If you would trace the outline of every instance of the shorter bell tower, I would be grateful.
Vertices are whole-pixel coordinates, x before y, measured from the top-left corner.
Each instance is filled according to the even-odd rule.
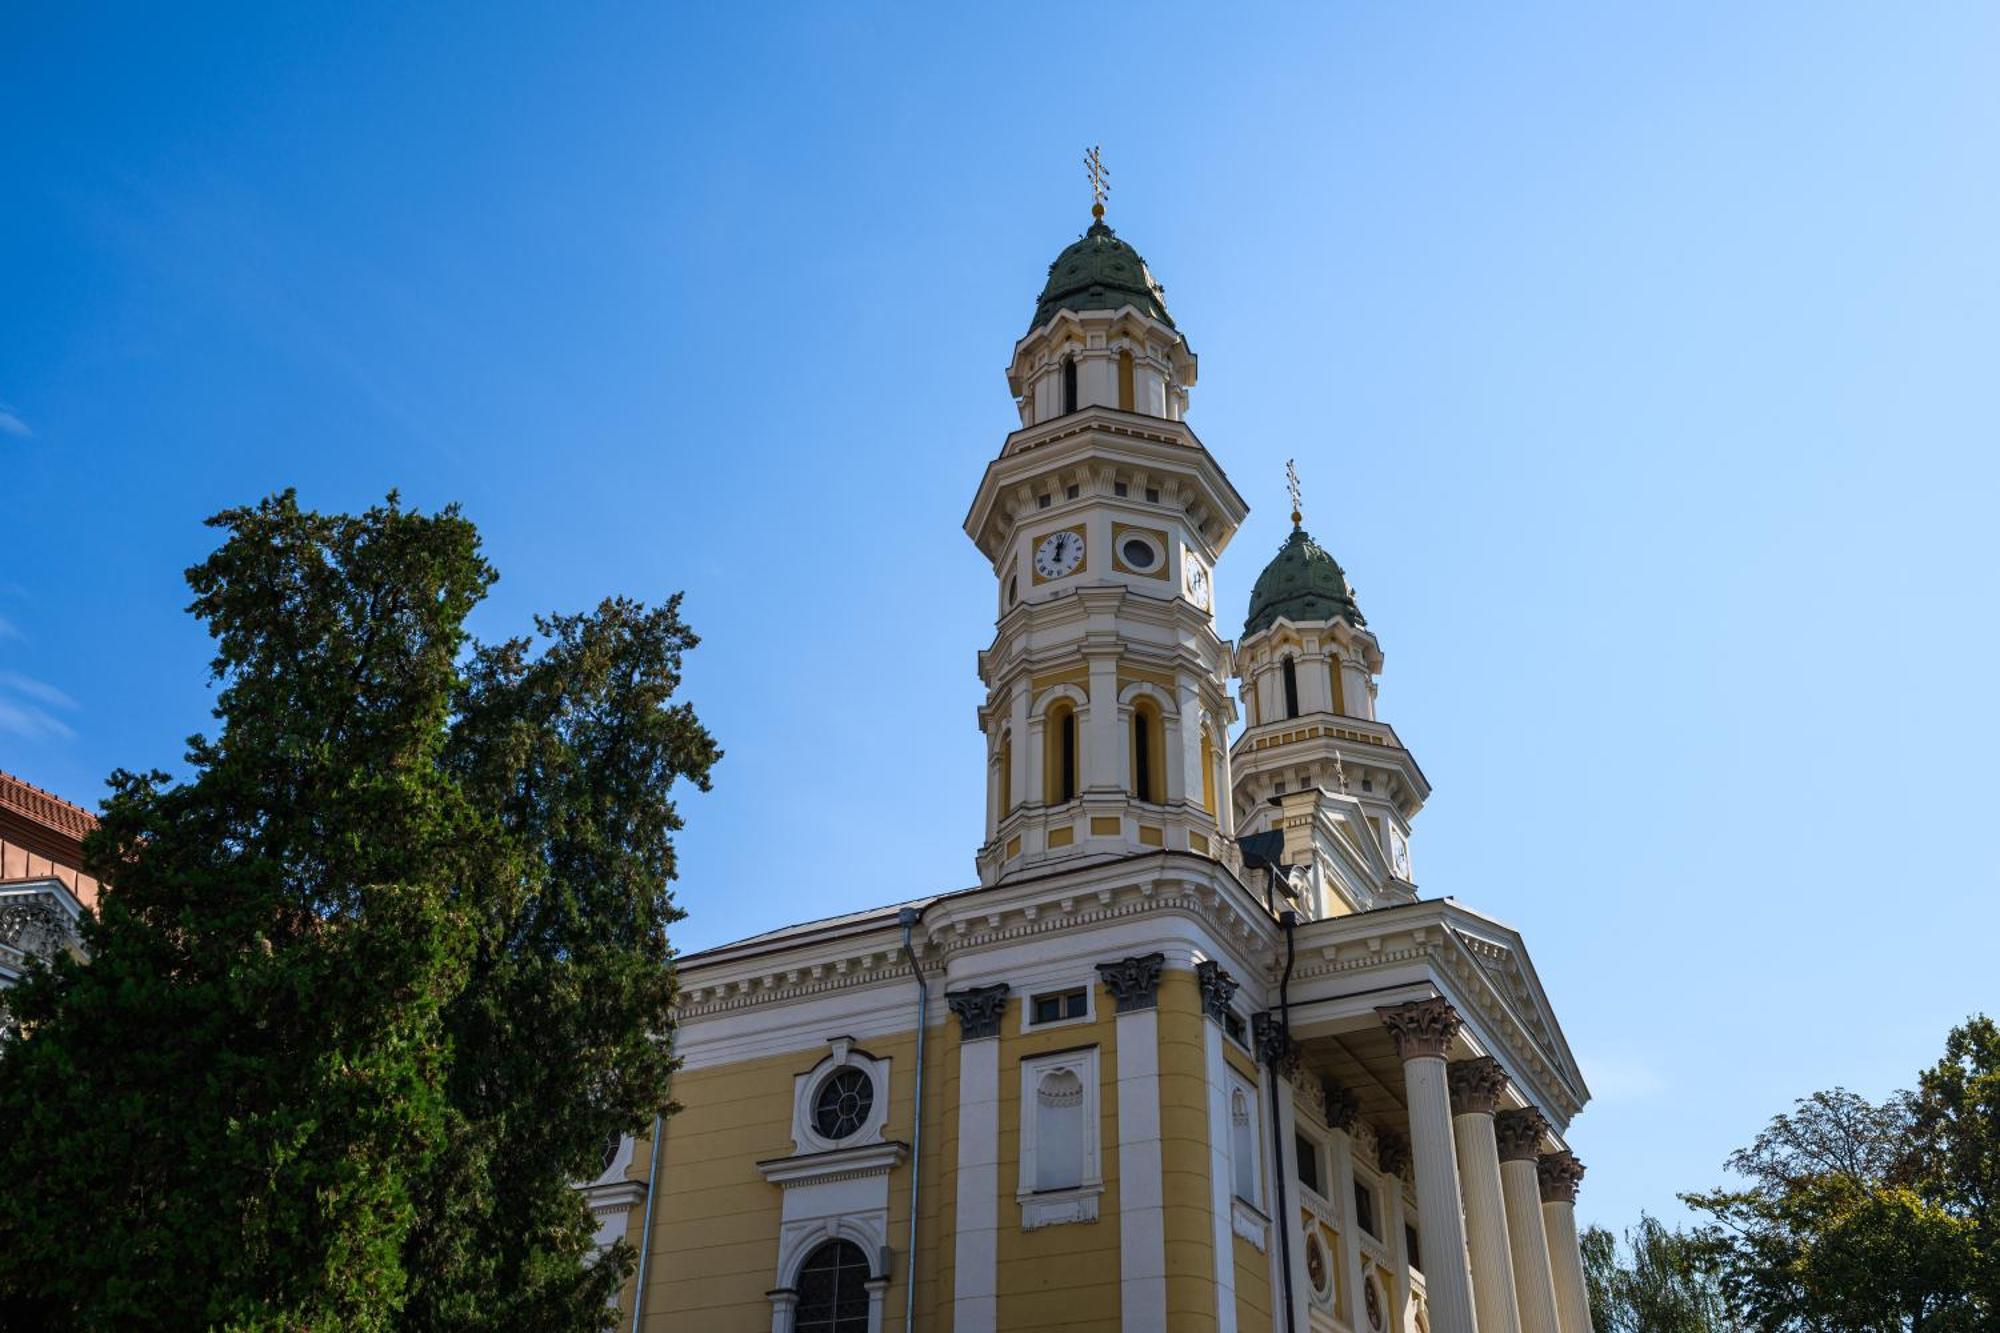
[[[1294,529],[1257,581],[1233,660],[1247,725],[1232,748],[1233,806],[1238,834],[1283,829],[1285,863],[1310,868],[1310,874],[1295,881],[1298,911],[1311,920],[1415,899],[1410,850],[1411,823],[1430,793],[1428,782],[1392,728],[1376,717],[1376,679],[1384,658],[1341,566],[1303,527],[1296,474],[1288,463]]]

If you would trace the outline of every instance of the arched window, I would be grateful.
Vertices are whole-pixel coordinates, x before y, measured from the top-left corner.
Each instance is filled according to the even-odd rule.
[[[1118,369],[1118,404],[1121,410],[1129,412],[1135,410],[1134,359],[1130,349],[1124,349],[1119,352]]]
[[[1296,718],[1299,714],[1299,699],[1297,673],[1295,659],[1288,654],[1282,661],[1282,673],[1285,709],[1287,718]]]
[[[1084,1183],[1084,1089],[1078,1074],[1067,1068],[1051,1071],[1040,1080],[1036,1089],[1036,1191],[1071,1189]]]
[[[1241,1087],[1233,1088],[1230,1097],[1231,1147],[1234,1194],[1254,1206],[1258,1203],[1257,1177],[1258,1171],[1256,1128],[1252,1118],[1252,1100]]]
[[[1065,803],[1076,798],[1078,787],[1078,750],[1077,721],[1074,707],[1064,699],[1051,706],[1047,715],[1044,730],[1045,768],[1045,802],[1052,805]]]
[[[1329,696],[1332,702],[1332,712],[1341,715],[1346,715],[1340,658],[1336,655],[1330,653],[1327,660],[1330,686]]]
[[[1062,373],[1063,377],[1062,387],[1063,401],[1062,410],[1065,414],[1077,411],[1078,397],[1078,373],[1074,357],[1065,357]]]
[[[801,1267],[795,1285],[798,1297],[792,1327],[799,1333],[868,1333],[870,1298],[866,1286],[871,1275],[865,1254],[857,1245],[845,1240],[832,1240],[813,1250]]]
[[[1158,804],[1166,801],[1164,776],[1165,760],[1163,727],[1159,709],[1151,700],[1142,698],[1135,703],[1132,712],[1131,756],[1132,770],[1132,791],[1135,799]]]

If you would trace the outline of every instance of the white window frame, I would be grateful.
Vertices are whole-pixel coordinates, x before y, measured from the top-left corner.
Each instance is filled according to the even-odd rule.
[[[1266,1164],[1269,1148],[1260,1092],[1257,1083],[1230,1069],[1227,1074],[1223,1105],[1231,1123],[1226,1128],[1230,1162],[1230,1194],[1234,1232],[1264,1251],[1269,1243],[1270,1217],[1264,1210],[1264,1197],[1269,1193]],[[1248,1122],[1250,1182],[1256,1197],[1247,1199],[1237,1189],[1240,1172],[1239,1150],[1234,1123],[1234,1105],[1237,1094],[1243,1095]]]
[[[1020,1066],[1020,1148],[1017,1165],[1017,1200],[1021,1209],[1023,1231],[1067,1223],[1095,1222],[1098,1218],[1100,1197],[1104,1189],[1101,1147],[1101,1113],[1098,1047],[1092,1046],[1022,1059]],[[1082,1084],[1082,1180],[1076,1187],[1043,1191],[1034,1189],[1038,1168],[1036,1093],[1043,1078],[1057,1071],[1070,1071]]]
[[[1353,1182],[1356,1187],[1367,1190],[1373,1198],[1374,1221],[1377,1229],[1386,1232],[1388,1228],[1388,1212],[1382,1186],[1384,1178],[1375,1171],[1362,1165],[1358,1157],[1353,1162]],[[1377,1259],[1386,1266],[1390,1265],[1389,1242],[1386,1235],[1378,1236],[1363,1226],[1351,1198],[1341,1202],[1363,1251]]]
[[[842,1036],[829,1041],[829,1054],[810,1070],[795,1077],[793,1135],[795,1153],[824,1152],[883,1142],[883,1131],[888,1117],[890,1082],[890,1060],[875,1058],[853,1046],[852,1038]],[[869,1076],[872,1086],[872,1101],[867,1118],[854,1134],[839,1140],[829,1139],[819,1133],[814,1124],[815,1099],[823,1082],[841,1068],[858,1068]]]
[[[1095,976],[1088,978],[1074,978],[1061,980],[1028,988],[1025,1001],[1021,1006],[1020,1029],[1022,1033],[1051,1031],[1070,1026],[1087,1026],[1097,1021],[1097,988]],[[1079,1017],[1060,1019],[1038,1024],[1033,1021],[1033,1011],[1036,998],[1072,992],[1081,989],[1085,996],[1085,1013]]]

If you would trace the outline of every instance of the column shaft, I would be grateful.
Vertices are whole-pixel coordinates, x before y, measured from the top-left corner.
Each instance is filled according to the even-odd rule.
[[[1502,1162],[1501,1171],[1515,1284],[1522,1333],[1562,1333],[1552,1276],[1548,1241],[1541,1209],[1537,1165],[1532,1157]]]
[[[1439,1055],[1405,1056],[1404,1070],[1418,1203],[1421,1215],[1426,1286],[1435,1333],[1478,1333],[1478,1323],[1475,1312],[1444,1059]]]
[[[1544,1202],[1541,1207],[1549,1251],[1562,1333],[1592,1333],[1593,1329],[1572,1201],[1557,1199]]]
[[[1457,1116],[1454,1123],[1475,1300],[1480,1328],[1484,1333],[1518,1333],[1519,1325],[1499,1160],[1492,1113],[1474,1112]]]
[[[997,1241],[999,1185],[998,1122],[999,1043],[997,1039],[962,1041],[959,1050],[959,1113],[955,1235],[953,1328],[960,1333],[991,1333],[997,1323]]]
[[[1147,1008],[1117,1014],[1116,1042],[1120,1232],[1121,1316],[1125,1328],[1164,1328],[1166,1323],[1166,1276],[1157,1009]]]

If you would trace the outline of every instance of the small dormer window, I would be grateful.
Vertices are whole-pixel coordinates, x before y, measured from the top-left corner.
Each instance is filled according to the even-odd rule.
[[[1145,491],[1145,499],[1148,504],[1158,504],[1160,501],[1160,491],[1156,488],[1149,487]]]

